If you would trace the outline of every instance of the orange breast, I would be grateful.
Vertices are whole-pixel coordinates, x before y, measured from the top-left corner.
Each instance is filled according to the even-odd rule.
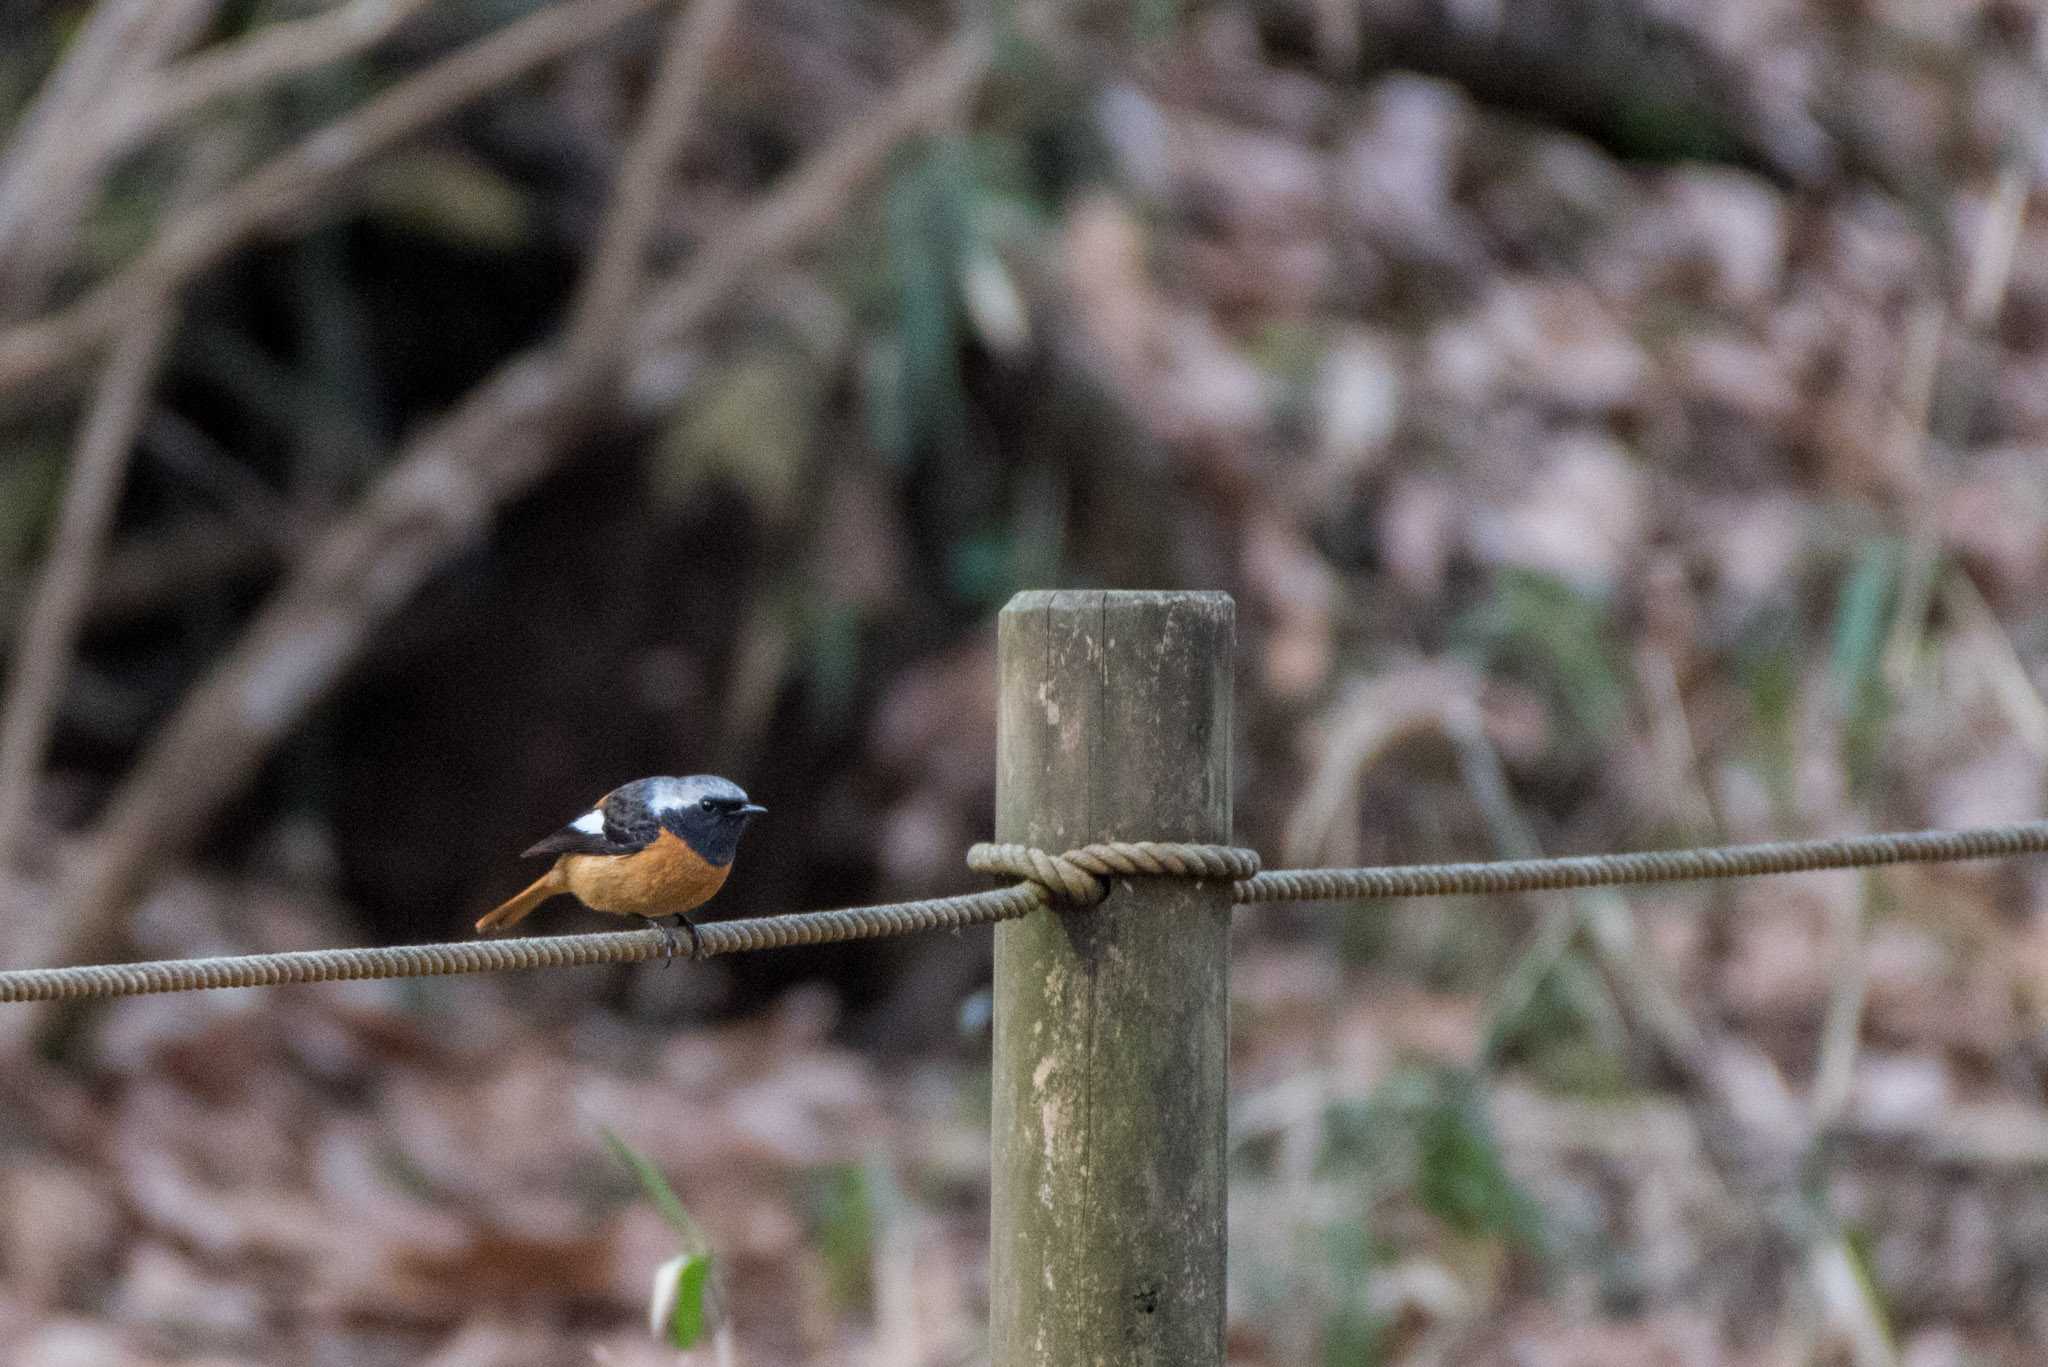
[[[712,866],[669,830],[663,829],[652,844],[634,854],[618,856],[571,854],[563,856],[561,865],[570,891],[593,910],[653,917],[685,912],[705,902],[721,888],[731,866]]]

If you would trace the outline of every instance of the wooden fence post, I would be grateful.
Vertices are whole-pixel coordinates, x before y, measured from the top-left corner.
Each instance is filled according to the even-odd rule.
[[[1229,880],[1126,879],[1095,909],[1037,913],[996,931],[991,1262],[991,1367],[1210,1366],[1223,1362]],[[1235,604],[1224,593],[1023,592],[1001,612],[997,839],[1056,851],[1113,838],[1228,843],[1231,835],[1230,745]]]

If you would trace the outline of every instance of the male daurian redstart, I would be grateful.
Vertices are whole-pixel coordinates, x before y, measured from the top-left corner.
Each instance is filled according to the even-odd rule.
[[[515,925],[547,898],[569,892],[594,910],[638,917],[662,928],[674,953],[673,934],[655,918],[671,914],[690,931],[694,955],[698,933],[685,914],[713,897],[727,878],[740,836],[751,819],[765,811],[732,782],[713,775],[644,778],[616,788],[578,818],[525,851],[522,856],[558,855],[547,874],[476,922],[477,932]]]

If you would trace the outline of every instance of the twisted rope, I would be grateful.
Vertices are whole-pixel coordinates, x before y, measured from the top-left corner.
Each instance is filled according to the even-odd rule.
[[[1334,900],[1468,894],[1492,894],[1753,876],[1915,862],[1945,862],[2048,852],[2048,821],[1965,830],[1888,834],[1700,849],[1472,863],[1399,866],[1380,868],[1297,870],[1262,873],[1235,886],[1235,899],[1240,905],[1292,900]]]
[[[947,898],[711,923],[699,927],[699,957],[965,927],[1019,918],[1049,904],[1091,907],[1107,895],[1111,879],[1128,875],[1231,879],[1238,904],[1552,890],[2048,853],[2048,821],[1948,832],[1938,831],[1689,850],[1476,863],[1260,872],[1256,852],[1228,847],[1164,842],[1104,842],[1055,855],[1016,844],[977,844],[967,858],[975,871],[1023,880],[1008,888]],[[666,936],[658,929],[411,946],[323,950],[118,965],[0,971],[0,1004],[340,980],[425,976],[643,961],[667,956]]]
[[[352,948],[98,966],[0,971],[0,1004],[361,979],[415,977],[645,961],[668,957],[670,949],[663,930],[641,930],[375,948]],[[957,897],[703,924],[699,929],[699,956],[903,934],[926,929],[951,929],[1020,917],[1046,904],[1046,894],[1035,885],[1026,885]]]

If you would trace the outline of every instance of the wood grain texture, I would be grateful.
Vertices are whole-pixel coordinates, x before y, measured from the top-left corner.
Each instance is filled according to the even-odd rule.
[[[991,1359],[995,1366],[1113,1364],[1201,1367],[1223,1361],[1229,880],[1123,879],[1099,908],[1043,912],[997,928],[994,1050]],[[998,838],[1056,851],[1103,839],[1150,839],[1226,843],[1231,833],[1229,752],[1235,605],[1224,593],[1021,593],[1001,613]]]

